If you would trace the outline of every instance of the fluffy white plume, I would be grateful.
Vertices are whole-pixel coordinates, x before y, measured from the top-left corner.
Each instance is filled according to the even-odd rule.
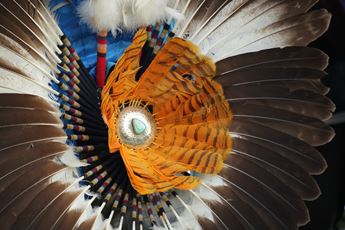
[[[214,222],[214,218],[211,210],[207,205],[202,199],[196,191],[191,190],[189,191],[179,191],[179,198],[180,202],[183,202],[183,205],[192,212],[193,215],[197,217],[201,217],[206,218]]]
[[[203,175],[202,178],[203,183],[204,183],[208,186],[215,187],[219,187],[226,186],[226,184],[223,179],[217,176],[213,175]]]
[[[134,30],[140,27],[149,25],[165,19],[176,18],[180,19],[184,16],[169,6],[168,0],[86,0],[81,3],[78,10],[82,22],[87,23],[95,32],[102,31],[110,31],[115,35],[117,30]]]
[[[61,170],[53,176],[50,179],[50,183],[58,182],[74,184],[80,181],[84,177],[78,177],[76,170],[76,169],[68,167],[65,168]],[[59,161],[55,161],[55,162],[60,163]]]
[[[116,0],[84,0],[80,5],[78,9],[78,13],[81,18],[81,21],[89,25],[91,29],[96,32],[101,31],[111,31],[114,35],[120,26],[122,21],[122,17],[121,13],[122,9],[122,1]]]
[[[80,205],[82,206],[79,206],[83,211],[82,215],[80,217],[75,225],[76,226],[78,226],[85,221],[93,217],[97,216],[97,209],[94,209],[91,204],[92,204],[97,197],[95,196],[89,200],[86,202],[85,203],[85,198]],[[77,207],[78,209],[78,206]]]
[[[71,150],[67,152],[60,157],[60,161],[66,165],[70,167],[84,167],[88,165],[87,163],[84,163],[80,161],[78,157],[74,154],[72,150]]]
[[[180,19],[184,16],[168,6],[168,0],[123,0],[123,23],[125,27],[132,30],[137,28],[141,26],[146,26],[160,21],[166,19],[172,18],[176,18]]]
[[[104,208],[106,204],[107,203],[103,203],[95,212],[97,213],[95,222],[94,223],[91,230],[105,229],[107,222],[108,221],[105,221],[102,215],[102,211]]]

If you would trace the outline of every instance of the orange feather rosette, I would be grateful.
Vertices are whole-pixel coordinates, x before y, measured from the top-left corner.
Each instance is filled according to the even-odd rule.
[[[212,79],[216,72],[214,63],[200,52],[199,48],[191,43],[179,38],[174,38],[167,42],[140,78],[135,80],[140,67],[141,51],[147,41],[148,36],[145,29],[141,29],[137,33],[132,44],[127,49],[119,60],[110,76],[102,93],[102,111],[103,117],[109,129],[109,149],[114,153],[119,151],[125,163],[128,175],[132,185],[139,194],[149,194],[166,191],[173,188],[182,189],[193,189],[201,183],[200,174],[218,174],[223,166],[223,162],[227,155],[231,151],[232,141],[227,129],[232,117],[229,106],[224,97],[222,87]],[[123,110],[128,107],[142,108],[152,115],[152,121],[155,128],[154,136],[151,142],[139,147],[126,144],[120,139],[117,126],[118,118]]]

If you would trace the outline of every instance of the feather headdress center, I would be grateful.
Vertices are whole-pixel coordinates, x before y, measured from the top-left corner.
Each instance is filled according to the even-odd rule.
[[[125,164],[129,178],[134,189],[141,194],[150,194],[176,188],[185,190],[194,188],[200,184],[200,174],[218,174],[223,167],[223,163],[231,149],[232,143],[227,127],[232,119],[232,115],[221,86],[213,80],[215,73],[215,65],[211,60],[201,53],[198,47],[192,43],[178,38],[173,38],[166,43],[138,80],[137,73],[141,68],[140,63],[143,48],[147,40],[147,32],[144,28],[137,32],[132,43],[119,60],[110,76],[102,93],[102,113],[109,130],[109,149],[114,153],[119,151]]]
[[[132,148],[141,148],[149,146],[152,142],[154,140],[156,129],[154,118],[152,116],[144,107],[136,106],[131,106],[125,108],[120,112],[116,121],[117,125],[116,126],[117,134],[121,142],[122,143]]]

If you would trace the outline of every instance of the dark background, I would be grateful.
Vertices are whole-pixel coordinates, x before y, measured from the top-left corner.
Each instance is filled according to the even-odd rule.
[[[332,89],[328,95],[335,103],[337,107],[335,115],[338,119],[331,121],[332,125],[336,132],[336,136],[334,140],[327,145],[320,148],[320,149],[327,161],[329,166],[326,172],[316,178],[321,188],[322,194],[320,198],[313,202],[306,202],[310,209],[311,221],[307,226],[301,228],[301,230],[332,230],[345,229],[343,224],[343,228],[338,228],[339,222],[343,215],[345,198],[345,145],[345,0],[322,0],[313,8],[325,8],[332,13],[333,16],[329,30],[323,37],[314,42],[311,46],[320,48],[330,56],[330,61],[329,66],[326,70],[329,75],[324,79],[324,83]]]

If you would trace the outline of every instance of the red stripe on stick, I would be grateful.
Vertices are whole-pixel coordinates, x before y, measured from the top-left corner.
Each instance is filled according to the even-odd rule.
[[[105,84],[106,74],[106,55],[105,57],[106,52],[102,55],[99,49],[98,52],[97,56],[96,75],[96,81],[98,86],[102,88],[103,88]],[[97,39],[98,44],[101,45],[105,45],[106,47],[107,42],[106,37],[107,33],[105,32],[99,32]]]

